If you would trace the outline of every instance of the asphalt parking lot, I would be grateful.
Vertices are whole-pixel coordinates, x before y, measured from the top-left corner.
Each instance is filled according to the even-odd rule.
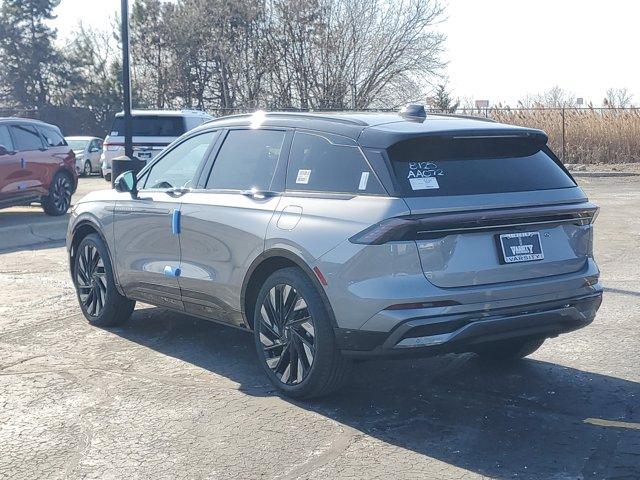
[[[603,305],[594,323],[587,328],[549,341],[529,359],[511,365],[493,366],[470,354],[421,359],[366,362],[356,365],[351,385],[331,398],[310,402],[294,402],[278,397],[256,364],[251,336],[243,332],[159,309],[141,306],[127,326],[110,330],[89,327],[80,313],[67,269],[66,252],[59,242],[41,242],[35,247],[10,247],[0,254],[0,479],[63,478],[378,479],[636,479],[640,478],[640,216],[640,177],[579,179],[581,184],[602,210],[597,222],[596,253],[606,291]],[[0,233],[26,220],[40,222],[36,208],[0,210]],[[87,188],[105,187],[103,179],[81,179]]]

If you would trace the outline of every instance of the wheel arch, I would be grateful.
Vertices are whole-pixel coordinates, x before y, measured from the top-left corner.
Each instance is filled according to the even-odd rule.
[[[332,326],[336,329],[337,323],[330,302],[323,287],[310,266],[298,255],[288,250],[284,249],[276,248],[264,252],[255,259],[250,266],[246,274],[242,285],[241,294],[241,312],[244,321],[249,328],[253,330],[253,318],[255,305],[259,291],[265,280],[275,271],[283,268],[296,267],[303,271],[312,282],[321,296]]]

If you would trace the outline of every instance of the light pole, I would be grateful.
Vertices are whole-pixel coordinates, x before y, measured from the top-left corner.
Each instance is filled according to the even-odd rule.
[[[131,108],[131,94],[130,75],[129,52],[129,41],[128,0],[121,0],[121,28],[122,50],[122,73],[123,95],[124,127],[124,138],[125,156],[133,160]]]

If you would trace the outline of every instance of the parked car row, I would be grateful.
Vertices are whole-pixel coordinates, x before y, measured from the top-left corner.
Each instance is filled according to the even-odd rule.
[[[99,172],[107,181],[111,181],[111,159],[124,155],[123,113],[117,113],[110,132],[105,140],[92,136],[64,136],[58,127],[36,120],[16,118],[0,118],[0,208],[23,205],[39,202],[47,214],[60,215],[65,214],[71,203],[71,198],[77,187],[78,176],[88,176]],[[151,160],[168,145],[186,132],[214,118],[203,112],[191,110],[169,111],[156,111],[134,110],[132,123],[134,156],[143,161]]]

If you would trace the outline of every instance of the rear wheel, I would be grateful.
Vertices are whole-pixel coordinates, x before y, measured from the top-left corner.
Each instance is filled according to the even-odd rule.
[[[45,213],[49,215],[56,216],[64,215],[70,207],[73,188],[73,183],[70,175],[64,172],[58,172],[52,179],[49,189],[49,194],[42,199],[42,206]]]
[[[115,285],[113,272],[106,246],[100,236],[94,233],[87,236],[80,243],[75,254],[74,273],[73,278],[81,309],[85,317],[91,324],[102,327],[115,326],[128,320],[135,306],[135,302],[119,294]]]
[[[523,358],[533,353],[543,345],[545,338],[524,338],[501,341],[483,345],[474,351],[481,357],[490,360],[496,361],[515,360]]]
[[[87,160],[84,165],[83,174],[85,176],[90,176],[92,172],[91,164],[89,160]]]
[[[296,398],[309,398],[327,395],[341,386],[346,381],[351,364],[336,348],[333,330],[327,310],[319,293],[309,278],[299,268],[286,268],[275,272],[266,281],[259,292],[256,304],[254,318],[254,334],[257,351],[262,367],[273,384],[285,395]]]

